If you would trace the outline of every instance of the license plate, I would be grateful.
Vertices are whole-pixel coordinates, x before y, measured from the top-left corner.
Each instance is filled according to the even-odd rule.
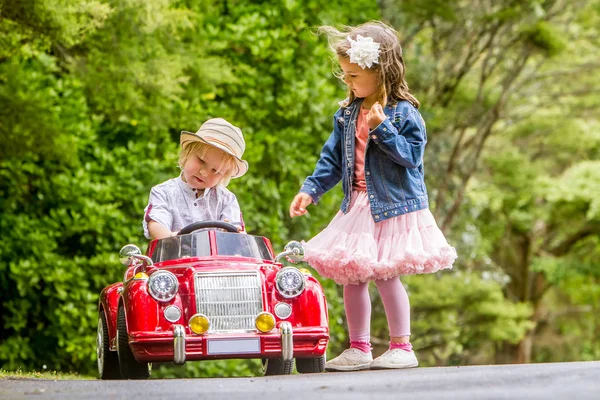
[[[260,338],[249,338],[247,339],[208,339],[207,353],[210,355],[225,354],[253,354],[260,353]]]

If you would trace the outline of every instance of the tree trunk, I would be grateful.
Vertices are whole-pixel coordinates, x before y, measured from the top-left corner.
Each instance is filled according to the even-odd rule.
[[[515,344],[504,342],[496,348],[495,362],[497,364],[522,364],[531,362],[531,354],[534,332],[529,332],[519,344]]]

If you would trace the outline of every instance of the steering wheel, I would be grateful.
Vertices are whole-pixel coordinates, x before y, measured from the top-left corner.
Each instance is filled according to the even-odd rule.
[[[204,221],[200,222],[196,222],[188,225],[183,228],[179,231],[178,236],[191,233],[197,230],[202,229],[209,228],[222,229],[228,232],[234,233],[238,233],[238,228],[234,225],[227,222],[219,221]]]

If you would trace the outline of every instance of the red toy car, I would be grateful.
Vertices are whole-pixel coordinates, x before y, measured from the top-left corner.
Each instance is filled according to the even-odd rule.
[[[121,261],[127,266],[123,281],[106,286],[100,294],[97,342],[98,375],[103,379],[144,379],[150,376],[152,362],[171,362],[179,364],[194,360],[241,358],[261,358],[265,375],[291,374],[295,358],[297,372],[314,373],[323,371],[329,335],[327,307],[322,287],[308,270],[282,266],[279,260],[285,256],[291,261],[299,261],[304,253],[299,242],[289,242],[283,253],[275,257],[270,241],[264,237],[238,233],[235,226],[218,220],[187,225],[177,236],[151,241],[145,256],[135,245],[127,245],[120,251]]]

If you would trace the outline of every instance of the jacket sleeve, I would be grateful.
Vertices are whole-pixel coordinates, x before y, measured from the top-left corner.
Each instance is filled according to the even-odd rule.
[[[312,175],[307,178],[299,191],[310,195],[314,203],[317,204],[322,195],[336,185],[342,179],[342,155],[341,130],[338,129],[337,112],[334,118],[334,129],[323,147],[318,161]]]
[[[370,131],[370,137],[373,142],[377,143],[384,152],[395,162],[400,165],[411,169],[418,168],[422,163],[425,146],[427,141],[425,125],[420,113],[415,109],[408,111],[406,116],[396,123],[393,123],[387,118],[379,125],[374,129]]]

